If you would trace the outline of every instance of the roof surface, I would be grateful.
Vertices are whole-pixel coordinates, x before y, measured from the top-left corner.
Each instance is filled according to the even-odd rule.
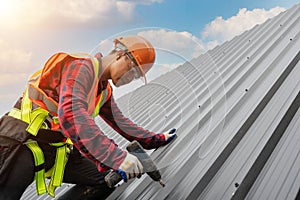
[[[183,65],[118,100],[120,106],[124,114],[140,125],[154,131],[163,131],[173,127],[177,128],[178,137],[172,144],[151,153],[151,156],[160,168],[166,187],[162,188],[158,183],[153,181],[146,175],[127,184],[123,184],[112,193],[108,199],[214,199],[294,199],[299,196],[300,180],[300,77],[300,51],[300,4],[244,33]],[[98,120],[99,125],[119,144],[124,147],[127,142]],[[32,190],[36,189],[32,184],[24,194],[22,199],[32,199]],[[57,190],[57,197],[68,189],[69,185],[65,185]],[[40,195],[39,199],[52,199]]]

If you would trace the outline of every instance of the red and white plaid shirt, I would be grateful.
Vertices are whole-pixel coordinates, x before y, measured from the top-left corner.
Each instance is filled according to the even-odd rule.
[[[110,139],[101,131],[87,111],[88,105],[86,98],[92,86],[94,78],[93,66],[90,62],[78,59],[69,63],[65,63],[62,72],[48,77],[39,86],[48,96],[59,102],[58,107],[58,114],[61,127],[65,136],[70,138],[76,148],[80,150],[83,155],[95,162],[99,170],[103,170],[103,164],[109,168],[116,169],[120,166],[126,156],[126,152],[122,150]],[[162,133],[158,134],[151,132],[140,127],[124,116],[118,107],[112,95],[111,98],[101,107],[99,115],[116,131],[130,141],[135,140],[139,141],[142,146],[147,149],[153,149],[165,144],[165,138]],[[100,82],[98,86],[98,95],[107,87],[107,82]],[[97,57],[100,62],[101,64],[101,58]]]

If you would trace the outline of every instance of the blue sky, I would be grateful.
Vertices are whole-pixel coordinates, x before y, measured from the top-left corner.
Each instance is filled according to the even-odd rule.
[[[238,12],[240,8],[247,8],[248,10],[252,10],[256,8],[260,8],[269,9],[278,6],[282,7],[289,8],[293,5],[297,4],[298,1],[294,0],[287,1],[279,0],[233,0],[220,1],[220,0],[166,0],[160,3],[155,3],[150,6],[141,5],[137,6],[137,12],[141,17],[141,23],[140,25],[165,27],[179,31],[188,31],[195,35],[199,35],[204,26],[218,16],[222,16],[224,18],[228,18],[234,15]]]
[[[160,70],[149,75],[154,78],[159,74],[172,69],[182,62],[187,61],[228,40],[248,29],[252,28],[255,24],[259,24],[298,3],[296,0],[229,0],[225,1],[215,0],[139,0],[79,0],[75,1],[59,0],[0,0],[0,103],[0,114],[6,113],[24,89],[27,77],[32,73],[40,68],[51,55],[58,51],[73,52],[83,51],[90,52],[97,50],[105,52],[110,49],[114,35],[139,34],[150,40],[158,50],[156,63]],[[126,91],[132,89],[125,87],[115,90],[115,95],[120,96]]]

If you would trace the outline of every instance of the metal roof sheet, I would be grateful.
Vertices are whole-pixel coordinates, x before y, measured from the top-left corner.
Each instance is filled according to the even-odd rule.
[[[300,71],[300,42],[299,38],[300,30],[300,3],[281,14],[219,46],[163,75],[155,80],[118,100],[119,105],[124,113],[137,123],[153,131],[162,131],[172,127],[177,127],[178,138],[172,144],[151,153],[151,155],[161,170],[166,186],[165,189],[145,175],[141,178],[122,185],[111,194],[108,199],[251,199],[294,199],[299,194],[300,182],[300,137],[299,133],[300,121],[300,81],[299,77]],[[112,138],[124,148],[127,142],[97,118],[97,123]],[[22,199],[28,199],[34,188],[32,185],[24,194]],[[67,190],[70,185],[65,185],[56,192],[58,196]],[[42,195],[40,199],[50,198]]]

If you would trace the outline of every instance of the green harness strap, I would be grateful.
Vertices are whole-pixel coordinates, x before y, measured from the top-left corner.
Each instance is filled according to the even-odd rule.
[[[44,159],[44,155],[41,149],[38,145],[36,141],[32,140],[28,140],[26,143],[27,147],[32,151],[34,157],[35,167],[35,174],[36,188],[38,195],[39,195],[43,194],[47,192],[47,189],[45,181],[45,176]]]
[[[19,114],[17,114],[19,118],[17,119],[20,119],[25,122],[29,124],[26,130],[26,131],[35,136],[36,136],[39,130],[43,124],[49,112],[39,107],[33,110],[32,109],[32,103],[30,100],[28,96],[28,87],[25,91],[22,101],[21,106],[21,113]],[[18,112],[18,109],[14,109],[14,113]]]
[[[48,187],[48,194],[53,197],[55,196],[55,189],[60,186],[61,186],[63,179],[64,172],[65,166],[67,162],[69,153],[70,153],[70,146],[72,146],[72,143],[70,139],[68,138],[66,142],[54,143],[49,144],[56,147],[57,147],[56,158],[54,166],[48,171],[47,172],[45,175],[47,178],[51,177]]]
[[[62,184],[65,166],[67,162],[68,156],[72,143],[68,138],[66,142],[52,143],[50,145],[57,147],[56,158],[54,166],[50,170],[45,173],[44,162],[45,164],[44,155],[41,149],[36,141],[29,139],[25,143],[30,150],[32,151],[34,159],[35,165],[35,177],[37,194],[40,195],[48,192],[49,196],[55,197],[55,189]],[[26,131],[35,136],[36,136],[40,128],[47,128],[44,122],[49,112],[39,107],[33,110],[32,109],[32,103],[29,98],[27,88],[22,99],[21,110],[14,108],[10,111],[8,115],[21,120],[29,124]],[[47,189],[45,181],[45,177],[51,178]],[[59,122],[56,118],[54,122]]]

